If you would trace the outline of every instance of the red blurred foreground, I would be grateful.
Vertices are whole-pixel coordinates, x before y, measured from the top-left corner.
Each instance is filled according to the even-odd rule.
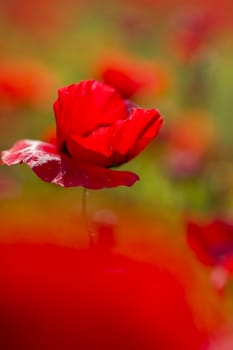
[[[193,350],[200,349],[206,337],[196,326],[182,287],[175,277],[169,272],[161,269],[149,263],[137,261],[124,256],[110,253],[100,253],[94,250],[78,250],[65,247],[46,244],[2,244],[0,246],[0,349],[28,350],[79,349],[112,350],[126,349]]]

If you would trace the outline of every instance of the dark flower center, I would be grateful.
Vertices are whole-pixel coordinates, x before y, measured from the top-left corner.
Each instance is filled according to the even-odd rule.
[[[60,152],[70,157],[71,156],[67,146],[66,142],[63,142],[63,143],[60,148]]]

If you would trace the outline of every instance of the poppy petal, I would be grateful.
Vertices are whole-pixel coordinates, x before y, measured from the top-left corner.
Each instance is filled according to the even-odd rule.
[[[162,119],[158,111],[154,109],[148,110],[133,108],[128,119],[122,120],[118,120],[111,126],[107,126],[98,128],[92,132],[86,137],[82,137],[78,135],[71,135],[67,140],[67,148],[72,156],[80,161],[86,161],[104,166],[109,166],[118,165],[133,158],[143,150],[148,145],[158,132],[162,123]]]
[[[65,156],[58,154],[54,145],[40,141],[26,140],[22,140],[18,142],[9,150],[2,152],[2,163],[10,166],[16,164],[24,163],[28,165],[40,179],[64,187],[71,187],[82,186],[91,189],[95,189],[108,188],[120,186],[132,186],[139,178],[136,174],[125,171],[115,171],[97,166],[83,163],[75,161]]]
[[[110,125],[117,120],[127,118],[127,108],[124,101],[116,90],[106,84],[93,80],[87,80],[77,84],[73,84],[69,86],[59,89],[58,94],[59,96],[54,105],[54,109],[58,131],[58,137],[61,138],[61,130],[64,137],[68,136],[68,134],[73,133],[80,135],[87,133],[102,125]],[[58,140],[59,146],[62,141]]]
[[[121,140],[118,144],[118,148],[117,149],[119,153],[128,153],[128,159],[131,159],[138,155],[155,137],[158,133],[163,121],[161,116],[159,112],[155,109],[146,110],[141,108],[133,108],[127,122],[123,123],[120,132]]]

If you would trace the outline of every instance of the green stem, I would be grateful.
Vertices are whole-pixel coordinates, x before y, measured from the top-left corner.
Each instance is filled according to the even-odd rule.
[[[88,211],[87,204],[88,190],[85,188],[83,188],[82,195],[82,213],[86,229],[88,234],[90,247],[92,247],[95,243],[95,235],[93,231],[90,226]]]

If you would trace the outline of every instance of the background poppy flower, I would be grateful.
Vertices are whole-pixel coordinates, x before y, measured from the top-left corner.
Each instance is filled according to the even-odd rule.
[[[27,59],[18,58],[15,60],[9,58],[0,60],[0,95],[1,109],[5,106],[21,108],[25,106],[29,106],[41,109],[41,106],[46,106],[51,99],[53,94],[53,90],[57,83],[57,79],[53,72],[48,69],[48,68],[39,62]]]
[[[153,98],[164,93],[168,88],[170,84],[169,72],[166,71],[164,64],[161,62],[154,60],[139,59],[129,55],[129,54],[117,52],[112,53],[102,57],[96,64],[96,70],[95,75],[106,83],[113,87],[125,98],[130,98],[136,95],[141,95],[145,97],[147,95],[153,95]]]
[[[121,185],[131,186],[139,178],[136,174],[124,171],[115,171],[108,168],[123,164],[136,156],[144,149],[157,134],[162,122],[162,118],[157,110],[153,109],[147,110],[137,107],[122,99],[115,89],[105,84],[94,80],[89,80],[62,88],[58,91],[59,96],[54,106],[57,128],[56,139],[57,145],[39,141],[23,140],[15,144],[10,150],[2,152],[2,160],[3,164],[11,165],[25,162],[42,180],[66,187],[79,186],[95,189],[107,187],[115,187]]]
[[[187,227],[187,238],[189,245],[196,255],[201,262],[205,264],[210,266],[214,266],[218,265],[227,266],[228,258],[231,262],[233,259],[233,223],[229,221],[222,219],[215,219],[215,220],[205,223],[189,221]]]
[[[218,218],[206,223],[201,222],[189,221],[187,225],[187,240],[190,247],[194,252],[198,259],[205,265],[211,267],[210,280],[216,291],[220,293],[224,292],[225,288],[230,277],[232,277],[233,269],[233,223],[229,220]]]

